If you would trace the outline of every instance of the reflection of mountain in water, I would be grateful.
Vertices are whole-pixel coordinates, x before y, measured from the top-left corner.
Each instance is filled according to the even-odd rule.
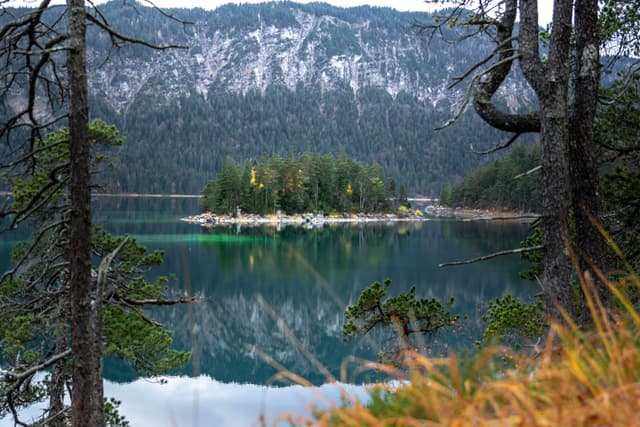
[[[176,221],[179,217],[196,212],[196,200],[123,200],[98,201],[96,221],[115,233],[129,233],[151,248],[165,250],[165,262],[154,274],[175,275],[175,288],[180,292],[203,294],[203,302],[184,306],[154,308],[154,318],[175,331],[175,348],[194,349],[192,360],[185,371],[188,375],[207,374],[220,381],[263,383],[278,371],[250,349],[254,346],[291,371],[317,383],[325,378],[269,315],[256,296],[261,296],[300,343],[336,376],[345,357],[352,354],[373,358],[376,352],[367,341],[344,343],[341,338],[344,307],[355,301],[362,290],[375,280],[393,279],[390,293],[399,293],[415,283],[419,295],[444,299],[455,297],[454,311],[469,316],[462,333],[441,335],[438,342],[456,346],[471,346],[482,328],[479,309],[489,300],[508,292],[518,295],[532,295],[536,288],[516,275],[523,268],[517,257],[497,259],[490,262],[443,269],[436,266],[440,262],[471,258],[493,251],[517,246],[525,234],[526,224],[462,223],[431,221],[414,226],[404,224],[388,226],[342,227],[307,230],[289,226],[278,232],[269,228],[253,228],[236,233],[235,229],[204,230],[196,226]],[[127,382],[135,377],[121,365],[109,359],[105,366],[106,378]]]
[[[253,346],[290,370],[316,382],[324,379],[318,370],[311,365],[287,334],[285,329],[279,328],[255,296],[238,292],[231,295],[208,296],[206,300],[189,308],[192,314],[185,316],[180,314],[178,309],[173,313],[175,321],[172,325],[176,331],[175,339],[180,346],[194,340],[199,366],[190,365],[191,373],[207,373],[222,381],[264,383],[278,370],[270,366],[253,350]],[[307,292],[303,298],[276,294],[263,297],[277,314],[279,319],[295,336],[297,340],[336,375],[343,358],[352,352],[352,346],[343,344],[341,338],[341,310],[321,292]]]

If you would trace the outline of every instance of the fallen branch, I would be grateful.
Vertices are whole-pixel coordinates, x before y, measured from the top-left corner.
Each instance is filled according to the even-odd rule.
[[[525,176],[529,175],[538,171],[539,170],[541,170],[542,166],[540,165],[537,166],[528,171],[515,176],[513,179],[518,179]]]
[[[448,262],[444,263],[438,264],[438,267],[454,266],[459,265],[464,265],[486,260],[501,256],[522,253],[530,252],[543,249],[543,245],[537,245],[537,246],[501,251],[490,254],[469,260]]]

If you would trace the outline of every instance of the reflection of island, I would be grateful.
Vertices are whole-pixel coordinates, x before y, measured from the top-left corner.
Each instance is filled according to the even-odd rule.
[[[375,280],[394,279],[390,293],[401,292],[415,283],[419,295],[444,299],[455,297],[454,312],[469,316],[461,335],[439,337],[441,342],[469,348],[483,327],[477,306],[508,291],[517,295],[529,295],[536,289],[514,275],[505,274],[506,269],[485,263],[447,269],[438,268],[437,264],[445,260],[469,258],[470,252],[450,236],[451,228],[446,222],[432,221],[414,225],[343,227],[306,230],[299,227],[285,227],[279,232],[272,228],[250,228],[237,235],[232,229],[222,227],[205,230],[189,239],[177,234],[174,242],[159,239],[157,245],[167,250],[163,274],[176,273],[179,291],[204,295],[203,302],[186,306],[164,307],[153,313],[156,319],[175,332],[175,347],[194,350],[194,357],[184,372],[191,375],[206,374],[224,382],[263,383],[278,371],[262,359],[253,346],[290,370],[315,383],[323,382],[325,378],[296,345],[289,333],[336,376],[345,357],[352,354],[375,358],[376,348],[366,341],[343,343],[341,336],[344,308],[355,301],[362,290]],[[509,227],[483,231],[477,238],[489,238],[507,244],[520,241],[518,230]],[[258,294],[286,328],[279,327],[259,299]],[[133,379],[109,374],[110,368],[106,365],[106,376],[120,381]],[[112,366],[111,372],[124,372]]]
[[[297,287],[302,283],[313,286],[317,278],[330,283],[333,288],[343,286],[355,269],[374,270],[381,266],[389,251],[401,250],[412,232],[420,229],[422,223],[412,223],[393,227],[369,225],[365,227],[340,226],[308,230],[293,226],[284,227],[278,230],[271,227],[249,228],[238,234],[226,227],[218,227],[203,230],[201,234],[205,240],[214,237],[228,241],[228,244],[203,244],[203,250],[214,257],[219,263],[220,272],[225,277],[236,275],[236,279],[249,283],[245,285],[253,289],[253,285],[272,281],[273,276],[283,276],[287,282]],[[255,290],[263,290],[260,285]],[[279,286],[286,285],[280,281]]]

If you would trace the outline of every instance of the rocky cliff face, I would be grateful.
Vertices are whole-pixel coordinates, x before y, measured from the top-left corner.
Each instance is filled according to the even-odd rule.
[[[493,48],[489,41],[475,37],[459,43],[447,43],[440,35],[430,40],[416,29],[415,23],[430,24],[431,16],[421,13],[401,13],[390,9],[363,7],[344,9],[317,3],[304,5],[288,2],[223,6],[213,11],[179,9],[168,11],[189,24],[166,18],[152,9],[133,3],[112,2],[100,6],[109,23],[119,32],[158,44],[179,44],[185,48],[157,51],[136,44],[113,50],[109,37],[91,27],[88,36],[92,115],[116,124],[129,141],[115,153],[121,162],[107,178],[113,191],[198,193],[219,170],[226,155],[242,162],[265,155],[307,152],[335,153],[340,150],[366,164],[377,163],[399,183],[405,183],[409,193],[437,195],[445,183],[461,178],[485,159],[468,150],[487,148],[507,138],[485,125],[470,111],[462,115],[458,124],[440,132],[433,131],[461,109],[466,93],[465,84],[448,89],[453,77],[461,75]],[[515,111],[533,104],[533,97],[522,78],[513,78],[500,93],[500,103]],[[15,95],[9,108],[18,108],[27,98]],[[445,30],[445,38],[456,39],[452,30]]]
[[[363,87],[380,87],[394,99],[402,91],[435,107],[443,100],[461,101],[462,90],[448,90],[452,76],[459,74],[489,51],[490,45],[483,40],[471,40],[458,44],[447,44],[437,38],[429,45],[426,37],[414,24],[431,22],[430,15],[401,13],[383,9],[359,8],[345,10],[322,5],[306,6],[293,3],[273,3],[265,5],[225,6],[213,12],[197,11],[193,24],[178,30],[153,28],[149,33],[157,44],[176,42],[188,47],[138,57],[127,51],[104,64],[99,50],[93,50],[91,87],[94,93],[102,96],[115,111],[122,113],[138,96],[150,96],[170,102],[195,91],[206,99],[221,91],[245,94],[252,89],[263,93],[274,85],[281,85],[293,91],[299,85],[319,85],[323,92],[349,87],[355,99]],[[512,109],[531,101],[530,97],[515,96],[523,86],[523,81],[513,81],[501,94]],[[129,23],[119,23],[124,26],[140,24],[141,18]]]

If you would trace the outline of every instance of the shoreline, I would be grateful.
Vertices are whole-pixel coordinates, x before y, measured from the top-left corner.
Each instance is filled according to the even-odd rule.
[[[312,227],[321,227],[327,224],[361,224],[413,222],[425,222],[431,219],[418,214],[412,214],[400,216],[395,214],[365,214],[361,213],[357,214],[323,215],[306,214],[284,215],[268,215],[264,216],[253,214],[242,214],[238,216],[222,215],[218,215],[209,212],[180,218],[181,221],[202,226],[206,228],[218,226],[275,226],[292,225]]]
[[[311,227],[321,227],[327,224],[384,224],[418,222],[424,222],[441,219],[453,219],[465,222],[476,221],[508,221],[531,222],[539,218],[539,214],[495,211],[474,209],[450,208],[430,205],[425,208],[426,216],[420,211],[411,211],[407,214],[400,215],[391,213],[368,214],[360,213],[347,213],[328,215],[311,213],[288,215],[283,214],[273,215],[242,214],[234,216],[230,215],[219,215],[209,212],[184,217],[179,220],[207,228],[218,226],[278,226],[289,225]]]
[[[527,212],[519,212],[505,211],[464,208],[459,207],[453,208],[437,205],[430,205],[425,208],[425,213],[438,218],[450,218],[465,221],[516,221],[533,222],[542,216],[540,214]]]
[[[200,198],[202,195],[186,194],[172,194],[150,193],[92,193],[91,196],[92,198],[97,197],[120,197],[143,198]],[[0,191],[0,196],[12,196],[13,194],[8,191]]]
[[[120,197],[143,198],[188,198],[192,199],[201,197],[201,195],[183,194],[176,194],[144,193],[92,193],[90,197]]]

